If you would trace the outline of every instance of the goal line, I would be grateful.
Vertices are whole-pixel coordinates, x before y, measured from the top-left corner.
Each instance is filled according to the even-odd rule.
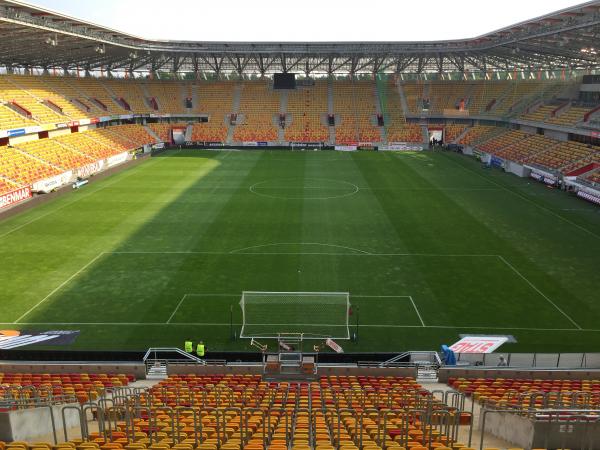
[[[350,339],[349,318],[351,311],[350,296],[348,292],[276,292],[244,291],[241,296],[240,305],[242,312],[242,326],[240,334],[240,338],[257,338],[276,339],[283,334],[302,334],[304,339]]]

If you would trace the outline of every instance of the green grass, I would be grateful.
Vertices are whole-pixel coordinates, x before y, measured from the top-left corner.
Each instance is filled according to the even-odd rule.
[[[348,291],[360,323],[359,342],[341,342],[346,351],[394,351],[438,348],[441,343],[454,343],[461,333],[513,334],[519,342],[505,346],[506,351],[594,351],[600,344],[600,213],[597,207],[565,194],[496,170],[483,170],[474,159],[452,154],[423,152],[414,154],[257,151],[217,152],[190,150],[168,153],[0,223],[1,329],[81,329],[75,349],[145,349],[151,346],[181,346],[185,338],[204,339],[211,350],[250,350],[247,340],[230,341],[230,310],[237,332],[241,321],[239,302],[241,291]]]

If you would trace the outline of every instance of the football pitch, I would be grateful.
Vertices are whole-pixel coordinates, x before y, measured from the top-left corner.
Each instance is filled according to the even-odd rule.
[[[350,332],[358,331],[358,341],[339,341],[346,351],[398,352],[406,350],[432,350],[457,341],[460,334],[510,334],[518,343],[504,345],[503,351],[597,351],[600,345],[600,209],[581,200],[497,170],[485,170],[472,158],[446,153],[227,151],[170,151],[11,218],[0,221],[0,329],[82,331],[72,349],[144,350],[150,347],[181,347],[185,339],[204,340],[210,350],[251,350],[248,339],[231,339],[231,324],[238,335],[242,324],[240,301],[242,291],[311,292],[349,292],[352,309]],[[330,315],[326,307],[301,332],[322,324]],[[278,307],[265,316],[276,332],[282,312]]]

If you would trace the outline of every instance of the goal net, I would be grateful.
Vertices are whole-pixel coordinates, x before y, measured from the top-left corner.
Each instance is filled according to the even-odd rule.
[[[266,292],[244,291],[240,302],[242,313],[242,328],[240,334],[240,338],[278,338],[280,334],[295,333],[301,333],[304,339],[321,339],[325,338],[342,339],[350,339],[349,322],[350,305],[349,298],[349,293],[335,292]]]

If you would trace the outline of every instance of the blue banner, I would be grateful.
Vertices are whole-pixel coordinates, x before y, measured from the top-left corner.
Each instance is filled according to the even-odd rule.
[[[23,135],[25,134],[25,130],[23,127],[22,129],[18,129],[8,130],[8,136],[10,137]]]

